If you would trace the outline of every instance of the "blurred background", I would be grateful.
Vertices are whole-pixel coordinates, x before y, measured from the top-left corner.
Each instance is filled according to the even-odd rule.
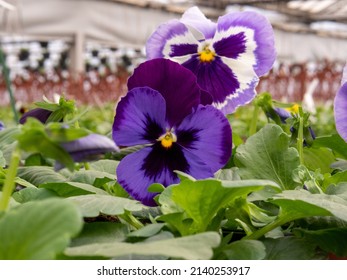
[[[269,74],[262,78],[257,92],[268,91],[278,100],[286,102],[314,102],[330,106],[340,85],[342,70],[347,58],[347,0],[341,0],[218,0],[193,0],[189,1],[173,0],[0,0],[0,45],[7,65],[10,70],[10,78],[15,98],[23,104],[42,100],[43,94],[51,99],[55,92],[76,99],[79,103],[102,105],[106,103],[115,103],[126,91],[126,80],[135,67],[145,59],[144,45],[147,39],[159,24],[173,18],[179,18],[187,8],[196,5],[211,19],[216,20],[220,16],[231,11],[257,11],[266,16],[273,25],[278,56],[275,65]],[[6,106],[10,103],[2,68],[0,68],[0,106]]]

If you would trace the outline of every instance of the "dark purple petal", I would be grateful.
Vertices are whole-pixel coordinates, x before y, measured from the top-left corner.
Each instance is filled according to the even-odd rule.
[[[38,120],[42,123],[46,123],[47,120],[52,113],[52,111],[40,108],[35,108],[23,114],[19,121],[20,124],[24,124],[26,121],[28,117],[32,117]]]
[[[264,75],[271,69],[276,57],[274,38],[274,33],[271,25],[267,19],[263,15],[253,12],[248,11],[242,12],[229,13],[223,16],[218,19],[216,36],[215,34],[214,41],[215,42],[225,37],[243,32],[246,37],[246,54],[242,59],[247,60],[253,64],[254,69],[258,76]]]
[[[5,126],[3,122],[1,120],[0,123],[0,131],[4,130],[5,128]]]
[[[220,58],[216,57],[211,63],[201,63],[197,56],[191,59],[185,63],[183,65],[192,71],[197,76],[198,82],[201,88],[205,90],[211,94],[214,102],[223,102],[228,94],[236,91],[240,86],[238,81],[236,77],[230,68],[222,62]]]
[[[196,44],[188,44],[182,43],[180,44],[172,44],[171,47],[171,52],[169,53],[169,57],[184,56],[190,54],[196,54],[198,50],[198,45]]]
[[[161,93],[166,102],[166,115],[168,123],[172,126],[180,123],[184,117],[191,113],[192,109],[200,103],[200,89],[196,82],[196,78],[194,74],[177,63],[166,59],[154,59],[140,64],[135,70],[133,75],[128,79],[128,88],[130,90],[136,87],[140,87],[147,86]]]
[[[238,58],[240,54],[244,53],[246,49],[246,37],[244,33],[240,32],[241,33],[231,35],[218,41],[213,44],[213,47],[217,54],[220,56],[236,59]]]
[[[212,169],[210,170],[214,173],[225,165],[231,156],[232,140],[232,136],[230,124],[221,111],[220,111],[213,107],[208,105],[209,106],[199,106],[195,112],[185,118],[177,129],[177,143],[182,146],[184,151],[187,150],[194,155],[204,163]]]
[[[120,185],[134,198],[149,206],[154,206],[156,205],[153,199],[156,194],[154,193],[149,193],[147,190],[150,185],[154,183],[159,183],[167,186],[179,182],[178,175],[173,171],[178,170],[187,173],[199,179],[206,178],[213,175],[209,167],[205,165],[202,161],[188,151],[183,151],[179,145],[175,144],[169,149],[163,148],[159,142],[150,147],[146,147],[139,151],[125,157],[118,166],[117,171],[117,178]]]
[[[61,143],[61,145],[71,156],[75,162],[87,161],[91,159],[95,159],[95,158],[108,152],[115,152],[120,150],[118,148],[112,140],[105,136],[96,134],[90,134],[90,135],[78,139],[73,141]]]
[[[213,22],[205,17],[205,16],[200,10],[198,7],[192,7],[187,10],[182,16],[183,17],[179,20],[186,25],[190,26],[202,33],[206,39],[209,39],[213,37],[215,33],[217,24]]]
[[[217,57],[209,63],[201,63],[197,56],[182,64],[197,75],[198,82],[201,88],[209,92],[212,96],[214,104],[226,114],[232,113],[238,106],[246,104],[254,98],[255,94],[254,88],[257,85],[258,79],[251,66],[235,60]]]
[[[182,151],[175,156],[169,152],[178,152],[175,150],[166,150],[160,146],[160,143],[157,144],[151,147],[147,147],[137,152],[131,154],[122,159],[117,169],[117,178],[120,185],[134,198],[149,206],[155,206],[153,198],[156,194],[147,192],[147,190],[150,185],[154,183],[160,183],[166,186],[179,182],[177,175],[173,172],[172,167],[178,168],[181,167],[184,171],[187,167],[187,162],[183,156]],[[169,168],[170,161],[167,158],[171,156],[174,160]]]
[[[160,58],[164,57],[175,56],[180,56],[191,53],[195,49],[196,51],[198,42],[191,33],[185,25],[177,20],[172,20],[168,22],[159,26],[155,32],[151,35],[146,44],[146,54],[148,59]]]
[[[337,93],[334,102],[334,115],[335,117],[336,129],[340,136],[347,142],[347,82],[342,85],[342,86]]]
[[[152,143],[166,131],[165,119],[166,113],[166,104],[164,99],[158,91],[148,87],[137,87],[129,91],[126,96],[121,99],[117,106],[116,113],[113,125],[113,140],[120,146],[131,146]]]

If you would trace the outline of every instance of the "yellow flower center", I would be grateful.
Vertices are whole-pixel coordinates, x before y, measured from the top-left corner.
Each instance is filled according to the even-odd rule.
[[[205,63],[208,62],[206,63],[213,61],[215,56],[215,52],[211,51],[208,46],[205,46],[201,52],[199,52],[199,57],[200,61]]]
[[[177,141],[177,139],[176,135],[171,132],[172,131],[167,131],[166,133],[158,138],[158,141],[160,141],[162,146],[167,149],[171,148],[172,144]]]
[[[292,113],[297,114],[299,113],[299,106],[298,104],[294,104],[292,107],[286,108],[286,110]]]

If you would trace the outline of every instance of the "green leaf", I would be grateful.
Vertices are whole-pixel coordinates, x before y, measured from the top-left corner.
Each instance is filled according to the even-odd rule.
[[[239,168],[239,173],[242,179],[265,179],[273,181],[280,185],[282,189],[293,189],[298,185],[292,178],[292,172],[300,165],[298,151],[294,148],[289,148],[289,137],[279,126],[272,124],[267,125],[258,132],[249,138],[245,144],[239,146],[235,155],[235,163]]]
[[[0,167],[5,167],[6,165],[6,160],[3,155],[2,151],[0,149]]]
[[[99,179],[108,178],[112,180],[116,180],[116,176],[106,172],[93,170],[82,170],[75,172],[67,179],[70,181],[83,183],[93,185],[96,179]]]
[[[237,241],[233,242],[229,245],[224,248],[223,252],[226,256],[227,259],[232,260],[261,260],[265,258],[266,254],[265,246],[262,242],[255,240],[239,240],[241,241]]]
[[[347,169],[346,171],[338,172],[331,176],[326,176],[323,182],[324,189],[325,188],[326,188],[330,186],[330,185],[334,185],[332,186],[339,184],[347,183]]]
[[[53,259],[66,248],[69,243],[71,237],[76,236],[82,228],[82,218],[76,208],[69,201],[58,199],[49,199],[42,201],[29,202],[10,209],[0,220],[0,259],[20,259],[24,260],[35,259]]]
[[[95,243],[106,243],[120,241],[118,242],[125,240],[126,236],[128,232],[128,226],[124,224],[117,223],[101,222],[94,222],[92,223],[85,223],[82,231],[77,237],[72,240],[71,246],[78,246],[90,244]]]
[[[214,177],[217,179],[222,180],[229,181],[233,181],[240,180],[240,177],[238,172],[238,168],[234,167],[232,168],[226,169],[222,169],[216,172]]]
[[[66,197],[77,196],[87,194],[95,194],[106,195],[108,194],[104,191],[91,185],[82,183],[74,182],[59,182],[55,183],[46,183],[39,185],[39,188],[44,188],[55,192],[56,193],[61,197]]]
[[[85,195],[69,197],[68,199],[76,204],[82,213],[83,217],[96,217],[101,214],[112,215],[119,215],[123,214],[126,210],[131,212],[134,211],[139,211],[146,206],[141,205],[138,201],[125,198],[109,196],[110,195],[89,194],[91,195]]]
[[[312,231],[301,229],[297,229],[293,232],[297,235],[305,239],[309,242],[315,244],[328,253],[333,253],[338,256],[343,257],[347,257],[347,238],[346,240],[347,232],[347,228],[332,228],[330,229],[324,229]]]
[[[102,160],[101,160],[90,163],[90,167],[93,171],[94,170],[102,172],[105,172],[109,174],[114,175],[116,174],[116,170],[118,166],[119,162],[119,161],[104,159]]]
[[[17,127],[13,127],[15,128],[8,128],[4,130],[0,131],[0,150],[4,150],[5,147],[11,144],[16,141],[16,138],[19,133],[20,133],[20,129]]]
[[[90,134],[89,133],[86,129],[70,127],[66,129],[66,124],[60,123],[50,123],[46,125],[45,130],[47,136],[55,142],[66,142],[73,141],[86,136]]]
[[[214,248],[218,246],[220,242],[220,236],[214,232],[206,232],[192,236],[168,239],[143,243],[144,242],[131,244],[131,243],[114,242],[106,243],[98,243],[76,247],[68,248],[65,250],[65,254],[69,256],[99,256],[111,258],[132,254],[147,256],[152,255],[166,256],[172,258],[197,260],[198,259],[208,259],[212,258],[213,254],[212,248]]]
[[[155,224],[150,224],[138,230],[132,232],[128,234],[128,237],[147,238],[153,236],[162,230],[162,229],[165,225],[165,223],[159,223]]]
[[[333,151],[338,155],[344,157],[342,158],[347,159],[347,143],[337,134],[333,134],[335,135],[317,137],[313,143],[313,147],[324,147],[329,148]]]
[[[44,189],[32,188],[26,188],[16,192],[14,192],[12,196],[16,201],[20,203],[24,203],[35,200],[41,200],[54,197],[57,197],[57,194],[55,192],[48,190]]]
[[[312,194],[306,191],[302,190],[298,190],[294,191],[285,191],[275,196],[270,202],[277,205],[281,207],[280,213],[278,217],[280,219],[285,219],[289,221],[301,218],[313,216],[334,216],[344,221],[347,221],[347,201],[335,195],[317,194]]]
[[[318,169],[323,173],[330,173],[331,171],[331,164],[335,161],[335,157],[331,151],[326,148],[323,147],[319,148],[314,148],[310,147],[312,148],[304,148],[303,153],[304,151],[304,162],[306,167],[311,170],[314,171]]]
[[[15,128],[8,128],[4,130],[0,131],[0,151],[2,151],[3,156],[6,161],[9,162],[12,154],[12,152],[15,147],[17,143],[17,139],[16,138],[19,133],[20,133],[20,129],[17,127],[13,127]]]
[[[159,200],[163,214],[168,214],[178,212],[186,212],[187,218],[191,218],[194,222],[191,226],[189,232],[192,233],[205,231],[209,224],[218,212],[220,210],[228,206],[239,197],[245,197],[250,193],[261,189],[266,186],[271,186],[275,188],[279,188],[275,183],[263,180],[226,181],[222,181],[214,179],[210,179],[194,181],[187,179],[178,184],[170,186],[159,196]]]
[[[263,242],[266,247],[266,258],[264,259],[271,260],[307,260],[315,258],[315,244],[307,242],[308,241],[302,238],[292,237],[282,237],[284,238],[270,239],[265,239]]]
[[[28,167],[22,167],[18,168],[18,172],[17,173],[18,177],[19,177],[27,181],[36,186],[38,186],[41,184],[48,182],[62,182],[66,181],[66,178],[59,173],[55,172],[53,168],[49,167],[35,166],[32,166]]]
[[[46,134],[45,130],[45,126],[37,120],[30,117],[23,126],[21,133],[17,137],[19,147],[24,151],[29,152],[40,153],[46,157],[54,159],[58,161],[64,165],[72,171],[74,168],[74,163],[69,153],[64,150],[58,143],[54,142],[50,136]]]

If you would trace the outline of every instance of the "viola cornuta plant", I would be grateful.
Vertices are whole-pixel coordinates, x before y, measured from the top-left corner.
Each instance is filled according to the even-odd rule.
[[[292,103],[285,103],[274,100],[271,93],[256,93],[255,89],[260,77],[270,71],[275,59],[274,37],[271,25],[264,16],[254,12],[229,13],[218,18],[217,23],[207,19],[196,6],[187,10],[181,18],[161,24],[148,39],[146,46],[148,60],[137,66],[127,81],[128,90],[116,105],[89,108],[80,111],[76,101],[62,97],[55,104],[49,101],[37,102],[16,123],[0,111],[0,259],[175,259],[256,260],[279,259],[343,259],[347,257],[347,88],[345,67],[340,90],[336,94],[334,108],[319,109],[312,117],[304,108],[299,99]],[[323,120],[327,115],[336,121],[328,125]]]

